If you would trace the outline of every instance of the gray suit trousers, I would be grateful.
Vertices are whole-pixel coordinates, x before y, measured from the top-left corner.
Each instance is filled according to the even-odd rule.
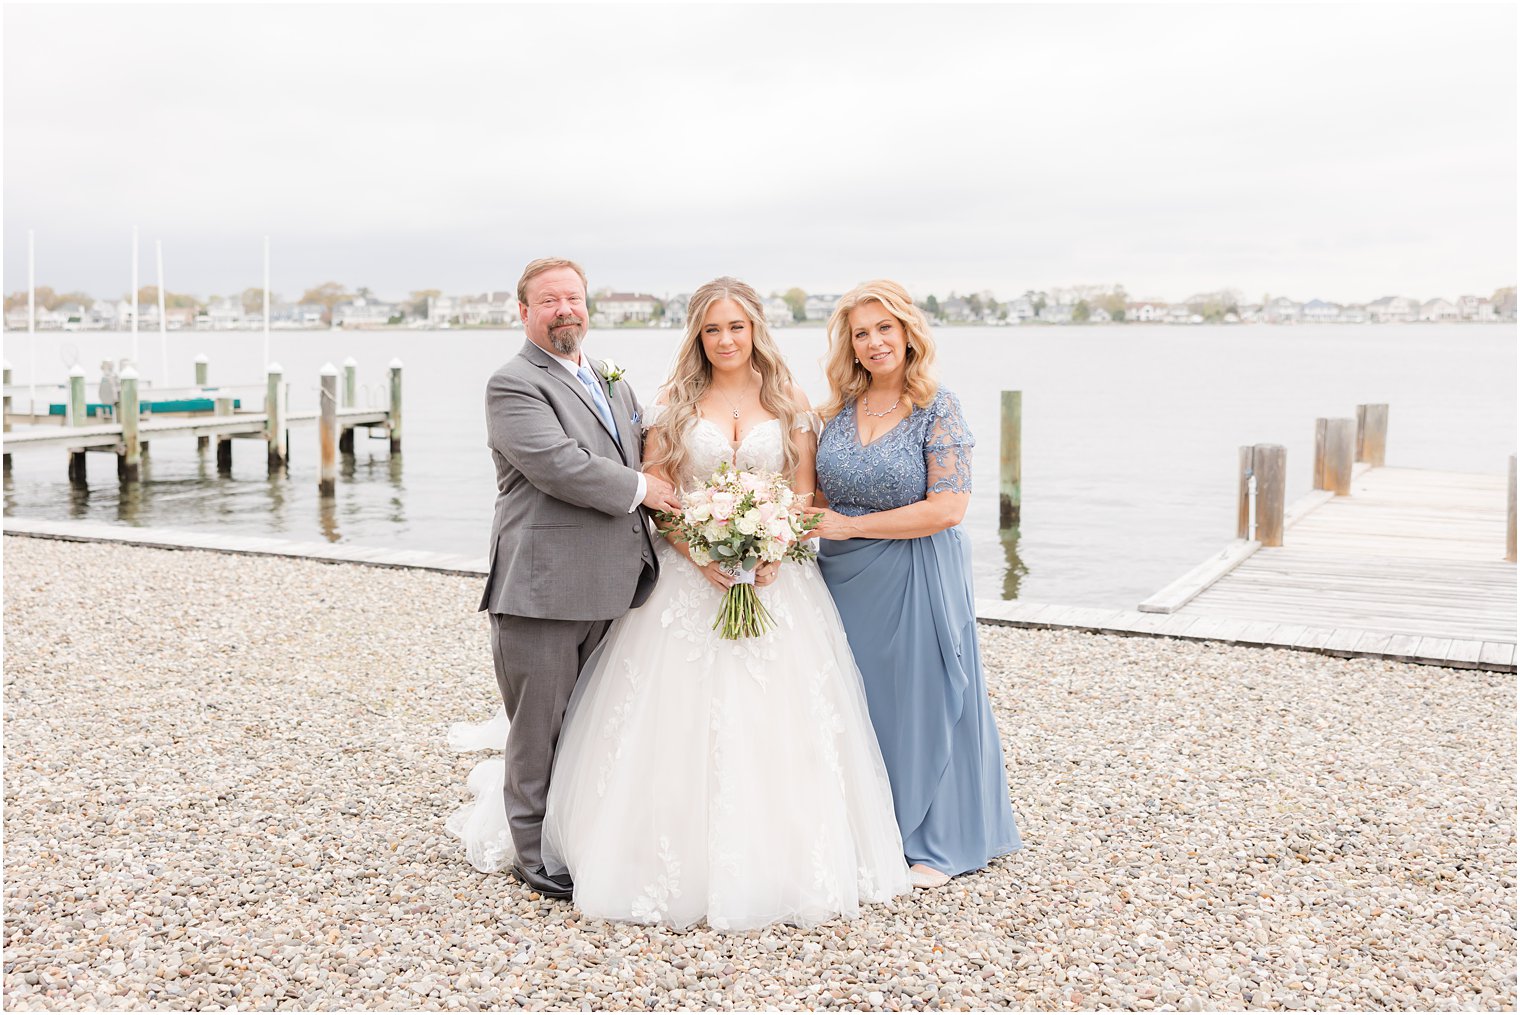
[[[565,710],[582,668],[609,628],[611,620],[576,621],[533,618],[491,612],[493,660],[498,683],[510,725],[505,751],[506,769],[504,796],[507,818],[519,863],[530,872],[542,872],[541,836],[550,777]]]

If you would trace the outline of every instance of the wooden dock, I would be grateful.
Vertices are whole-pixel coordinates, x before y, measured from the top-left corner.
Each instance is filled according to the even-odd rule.
[[[166,436],[231,437],[266,438],[269,422],[267,412],[236,412],[229,416],[204,415],[156,419],[139,423],[137,432],[144,441]],[[10,451],[49,447],[75,449],[113,449],[123,442],[123,426],[118,423],[67,427],[59,426],[7,433],[4,438],[4,447]],[[336,417],[341,427],[370,426],[383,427],[389,422],[386,409],[337,409]],[[288,412],[283,418],[286,427],[315,426],[320,421],[321,413],[314,410]]]

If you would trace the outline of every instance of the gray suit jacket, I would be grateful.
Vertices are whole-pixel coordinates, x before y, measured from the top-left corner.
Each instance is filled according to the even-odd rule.
[[[646,600],[657,579],[659,568],[643,507],[630,513],[641,467],[640,405],[626,380],[609,386],[600,376],[600,363],[591,359],[616,421],[621,450],[598,414],[588,392],[541,348],[526,341],[520,353],[489,378],[486,395],[489,443],[497,475],[498,490],[489,554],[489,574],[479,610],[529,617],[570,620],[612,620]]]

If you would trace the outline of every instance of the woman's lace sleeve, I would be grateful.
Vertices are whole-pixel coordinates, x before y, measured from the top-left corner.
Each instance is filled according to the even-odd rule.
[[[926,495],[942,492],[970,493],[972,489],[972,459],[971,450],[975,444],[975,439],[965,421],[958,398],[946,389],[941,390],[930,407],[930,420],[924,443],[926,474]]]
[[[794,430],[808,430],[814,435],[815,439],[821,436],[823,425],[821,418],[815,411],[798,412],[793,426]]]

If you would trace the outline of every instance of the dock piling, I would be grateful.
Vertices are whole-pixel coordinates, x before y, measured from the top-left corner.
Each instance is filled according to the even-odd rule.
[[[81,427],[87,424],[87,411],[85,395],[85,373],[82,367],[76,364],[69,372],[69,388],[65,412],[65,424],[70,427]],[[70,482],[78,486],[87,486],[86,451],[82,448],[71,448],[69,452],[68,474]]]
[[[389,432],[389,449],[392,455],[401,451],[402,423],[402,373],[403,365],[399,358],[395,358],[389,363],[390,387]]]
[[[338,384],[337,369],[330,362],[321,368],[320,395],[320,418],[318,424],[319,446],[319,496],[333,496],[336,492],[338,427]]]
[[[195,386],[203,388],[208,385],[209,360],[205,353],[201,353],[196,356],[194,362],[194,368]]]
[[[9,420],[12,404],[10,393],[6,391],[3,398],[3,408],[4,414],[3,431],[7,433],[11,432],[11,424]],[[12,382],[12,368],[8,361],[3,364],[3,384],[8,389]],[[3,468],[7,474],[11,468],[11,454],[7,451],[3,456]]]
[[[1253,475],[1254,454],[1252,446],[1240,446],[1239,453],[1237,507],[1237,539],[1246,540],[1251,539],[1251,483]]]
[[[1333,418],[1325,421],[1323,489],[1331,490],[1338,496],[1349,496],[1351,492],[1351,482],[1353,467],[1355,463],[1356,435],[1356,421],[1351,418]]]
[[[1286,450],[1284,446],[1273,444],[1257,444],[1252,449],[1252,470],[1255,478],[1256,496],[1255,539],[1264,547],[1280,547],[1283,541],[1286,483]]]
[[[267,462],[270,470],[274,471],[288,464],[288,432],[285,421],[286,411],[286,394],[283,379],[283,369],[279,363],[269,363],[267,370],[266,403],[266,439],[268,446]]]
[[[119,480],[123,483],[140,482],[141,451],[139,429],[140,402],[138,392],[139,375],[135,367],[129,366],[120,373],[120,421],[122,428],[122,442],[117,464]]]
[[[226,474],[230,473],[232,464],[232,435],[217,435],[217,465],[219,473]],[[234,413],[234,399],[231,393],[223,388],[216,392],[215,403],[215,412],[218,417],[231,417]]]
[[[1385,403],[1359,404],[1356,408],[1355,462],[1364,462],[1374,467],[1382,467],[1385,462],[1389,405]]]
[[[1509,458],[1508,477],[1507,535],[1506,546],[1506,561],[1513,563],[1517,562],[1517,526],[1516,522],[1517,508],[1516,485],[1516,456],[1512,454]]]
[[[346,409],[355,407],[356,402],[356,371],[357,363],[353,357],[347,357],[343,364],[342,407]],[[352,455],[354,451],[354,427],[341,427],[339,439],[339,453],[345,455]]]
[[[1000,492],[999,497],[999,529],[1005,532],[1021,524],[1021,422],[1022,390],[1001,392]]]

